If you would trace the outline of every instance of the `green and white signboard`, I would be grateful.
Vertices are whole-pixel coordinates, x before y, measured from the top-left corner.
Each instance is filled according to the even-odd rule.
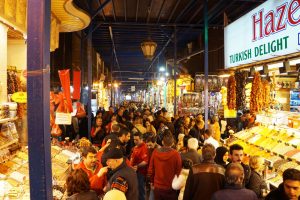
[[[269,0],[239,19],[227,26],[224,31],[224,44],[225,64],[225,68],[229,68],[264,60],[293,53],[300,52],[300,0]]]

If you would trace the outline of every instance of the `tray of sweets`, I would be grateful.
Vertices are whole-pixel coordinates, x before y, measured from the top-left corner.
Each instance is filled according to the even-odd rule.
[[[299,165],[295,162],[289,161],[291,162],[287,162],[279,166],[278,170],[282,172],[286,170],[287,169],[291,168],[295,168]]]
[[[247,141],[252,144],[253,144],[257,141],[262,137],[261,135],[257,134],[258,135],[253,135],[255,136],[251,138]]]

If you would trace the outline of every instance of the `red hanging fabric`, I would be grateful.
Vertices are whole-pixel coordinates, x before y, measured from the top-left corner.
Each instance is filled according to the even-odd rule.
[[[66,99],[67,106],[67,110],[70,112],[72,112],[73,111],[71,98],[70,89],[70,74],[69,69],[65,70],[60,70],[58,71],[61,84],[63,88],[64,95]]]
[[[81,99],[80,98],[80,93],[81,77],[81,71],[79,70],[73,70],[73,86],[74,90],[73,92],[72,99],[77,100]]]

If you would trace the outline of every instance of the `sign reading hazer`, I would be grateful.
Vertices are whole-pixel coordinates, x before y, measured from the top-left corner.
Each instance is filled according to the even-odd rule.
[[[300,47],[299,39],[300,35],[300,0],[287,0],[281,1],[269,0],[263,4],[242,17],[225,28],[224,35],[225,51],[225,68],[228,68],[250,63],[268,59],[278,56],[294,53],[299,51]]]

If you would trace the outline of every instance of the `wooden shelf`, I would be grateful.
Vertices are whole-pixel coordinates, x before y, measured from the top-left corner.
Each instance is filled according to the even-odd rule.
[[[0,124],[8,122],[17,120],[19,118],[17,117],[13,118],[8,118],[0,119]]]

